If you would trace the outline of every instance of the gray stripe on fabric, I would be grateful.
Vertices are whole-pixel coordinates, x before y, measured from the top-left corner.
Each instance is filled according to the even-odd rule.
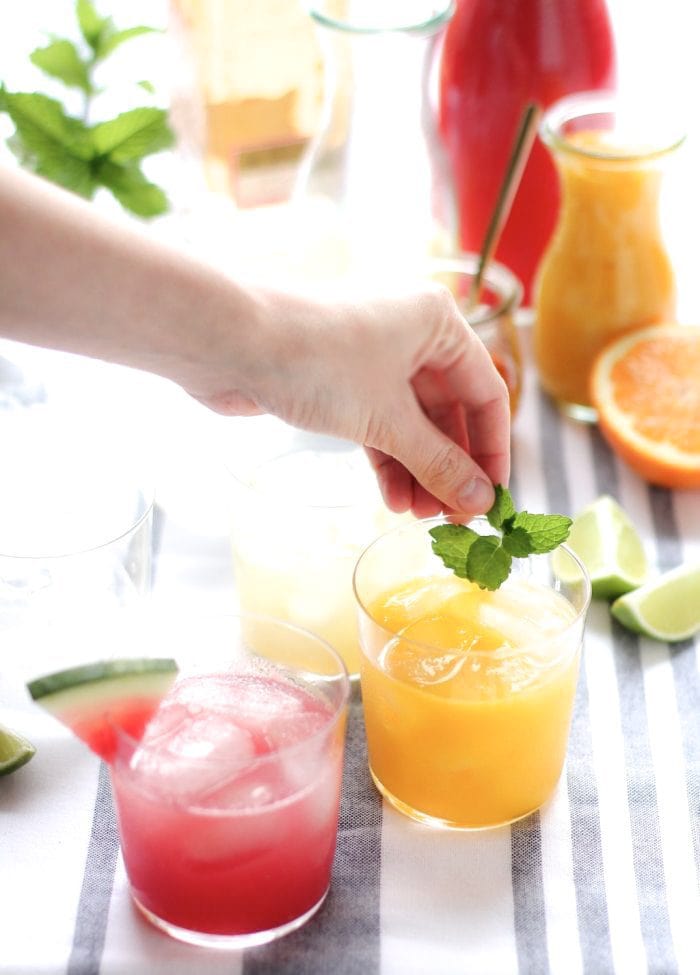
[[[604,877],[598,791],[593,765],[586,670],[581,667],[571,725],[567,764],[567,782],[570,806],[573,874],[576,899],[580,946],[584,972],[594,975],[610,975],[614,971]]]
[[[619,494],[619,487],[616,463],[611,451],[600,435],[596,428],[590,427],[590,437],[595,483],[598,494],[609,494],[618,500]]]
[[[243,970],[244,975],[327,975],[372,975],[380,970],[380,882],[382,803],[369,774],[362,706],[358,687],[354,687],[349,709],[339,827],[329,895],[319,912],[302,928],[271,944],[245,952]]]
[[[643,671],[638,638],[612,619],[612,634],[614,645],[614,658],[621,704],[620,713],[624,749],[633,858],[641,932],[647,958],[649,972],[670,975],[677,969],[667,901],[655,774],[646,715]]]
[[[606,975],[613,972],[613,964],[603,865],[599,802],[594,766],[585,668],[581,667],[573,713],[567,764],[567,781],[570,803],[573,872],[581,953],[585,972]],[[563,420],[550,399],[540,395],[540,434],[548,511],[571,515],[571,502],[565,467],[561,424]]]
[[[655,775],[646,712],[644,681],[639,639],[612,619],[612,635],[625,763],[633,859],[641,932],[650,972],[670,975],[677,970],[666,895]],[[619,484],[614,457],[597,430],[591,429],[591,440],[597,491],[619,498]]]
[[[104,946],[119,846],[118,834],[112,798],[108,767],[102,762],[99,769],[97,790],[91,832],[78,907],[71,951],[67,968],[67,975],[98,975]]]
[[[671,660],[681,728],[690,815],[691,834],[698,881],[698,887],[700,891],[700,696],[700,682],[696,665],[695,642],[692,638],[673,645]]]
[[[649,498],[655,537],[657,568],[662,572],[680,565],[682,561],[682,547],[673,509],[673,503],[671,493],[664,488],[649,486]]]
[[[514,924],[519,975],[546,975],[549,971],[546,929],[542,859],[541,828],[539,811],[511,826],[511,867],[514,907]]]
[[[514,909],[514,927],[519,970],[520,975],[546,975],[549,971],[546,935],[546,922],[542,860],[541,825],[539,812],[511,826],[511,875]],[[518,490],[517,471],[513,471],[509,486],[518,508]]]
[[[700,679],[697,672],[695,656],[695,640],[690,639],[671,645],[671,661],[680,722],[685,763],[692,838],[695,862],[700,886],[700,720]],[[657,550],[657,564],[661,571],[672,569],[683,562],[683,552],[679,528],[676,520],[670,493],[658,487],[650,487],[649,493]]]

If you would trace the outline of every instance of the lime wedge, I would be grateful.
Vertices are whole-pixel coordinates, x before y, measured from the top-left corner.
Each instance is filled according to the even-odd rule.
[[[631,520],[615,499],[605,494],[584,508],[574,520],[566,544],[577,554],[588,570],[591,580],[593,598],[611,599],[635,589],[646,581],[648,574],[648,563],[642,542]]]
[[[27,763],[34,756],[36,748],[26,739],[0,724],[0,776],[8,775]]]
[[[700,630],[700,565],[680,567],[667,572],[637,589],[621,596],[611,606],[611,613],[622,625],[631,630],[664,642],[674,642],[687,639]]]

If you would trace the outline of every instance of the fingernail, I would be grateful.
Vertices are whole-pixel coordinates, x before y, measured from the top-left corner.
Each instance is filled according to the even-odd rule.
[[[458,494],[457,499],[461,510],[472,512],[482,512],[487,510],[492,505],[494,494],[492,486],[482,478],[478,477],[473,477],[463,485]]]

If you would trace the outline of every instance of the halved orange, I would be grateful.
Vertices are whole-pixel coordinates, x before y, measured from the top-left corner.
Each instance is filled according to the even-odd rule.
[[[652,483],[672,488],[700,488],[700,326],[658,324],[627,333],[608,344],[596,357],[591,376],[591,398],[597,411],[600,430],[615,451],[642,477]]]

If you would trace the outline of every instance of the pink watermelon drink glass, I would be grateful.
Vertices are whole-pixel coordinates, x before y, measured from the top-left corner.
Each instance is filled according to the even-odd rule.
[[[150,921],[177,939],[204,946],[241,947],[264,943],[299,927],[319,909],[329,889],[338,818],[348,680],[343,663],[330,646],[314,636],[288,624],[257,617],[227,617],[208,624],[197,645],[222,651],[213,663],[210,655],[195,669],[185,668],[162,700],[138,740],[119,727],[116,731],[116,750],[110,765],[124,859],[135,903]]]

